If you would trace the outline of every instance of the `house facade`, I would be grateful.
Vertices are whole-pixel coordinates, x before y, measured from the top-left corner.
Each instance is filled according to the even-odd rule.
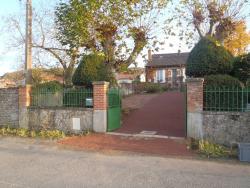
[[[158,83],[163,83],[172,86],[177,86],[177,87],[183,82],[185,82],[186,76],[185,72],[186,70],[186,63],[189,53],[181,53],[161,54],[151,54],[151,50],[149,50],[148,53],[148,61],[145,67],[146,67],[146,80],[147,82]]]

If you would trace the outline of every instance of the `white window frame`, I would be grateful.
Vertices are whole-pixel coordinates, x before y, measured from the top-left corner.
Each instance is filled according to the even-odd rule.
[[[156,72],[156,80],[155,78],[156,82],[165,83],[166,80],[165,75],[165,69],[158,69]]]

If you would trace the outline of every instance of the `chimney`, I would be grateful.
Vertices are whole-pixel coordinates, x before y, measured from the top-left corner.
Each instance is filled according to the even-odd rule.
[[[148,51],[148,62],[152,62],[152,50],[150,48]]]

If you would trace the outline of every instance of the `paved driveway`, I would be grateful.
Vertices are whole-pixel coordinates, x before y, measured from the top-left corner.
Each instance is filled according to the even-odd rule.
[[[153,97],[149,100],[141,107],[133,112],[123,119],[122,127],[115,132],[121,133],[138,134],[144,131],[149,132],[147,131],[153,132],[157,135],[171,136],[176,137],[185,137],[185,106],[184,93],[178,92],[166,92],[159,95]],[[139,99],[134,99],[137,100]]]
[[[232,164],[214,162],[167,158],[127,154],[113,153],[103,153],[72,151],[59,149],[52,144],[39,144],[31,140],[15,139],[6,139],[0,138],[0,188],[18,187],[22,188],[37,187],[52,188],[57,187],[61,188],[96,187],[104,187],[144,188],[184,188],[239,188],[250,188],[250,166],[236,163]]]

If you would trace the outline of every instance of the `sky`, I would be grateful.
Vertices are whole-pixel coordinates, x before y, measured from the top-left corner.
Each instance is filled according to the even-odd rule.
[[[17,51],[13,50],[8,50],[7,46],[8,42],[6,39],[8,34],[9,33],[3,32],[4,26],[4,16],[22,12],[24,15],[25,11],[25,8],[21,2],[20,4],[20,0],[1,0],[0,13],[0,76],[7,72],[15,71],[20,64],[23,60],[20,59],[20,55],[17,54]],[[180,44],[179,43],[177,36],[169,39],[165,45],[161,47],[160,51],[156,53],[174,53],[178,52],[179,48],[178,45],[175,45],[172,47],[169,46],[169,43],[176,44]],[[33,4],[34,8],[39,8],[39,3],[43,0],[33,0]],[[183,52],[191,51],[184,45],[182,45],[181,50]],[[142,57],[138,57],[137,61],[139,62],[142,67],[143,65],[143,61]],[[248,19],[247,21],[248,31],[250,28],[250,19]],[[144,49],[143,54],[147,54],[147,49]],[[24,16],[20,18],[24,20],[26,20]],[[163,34],[160,38],[164,38]],[[21,0],[22,2],[27,1],[25,0]]]

